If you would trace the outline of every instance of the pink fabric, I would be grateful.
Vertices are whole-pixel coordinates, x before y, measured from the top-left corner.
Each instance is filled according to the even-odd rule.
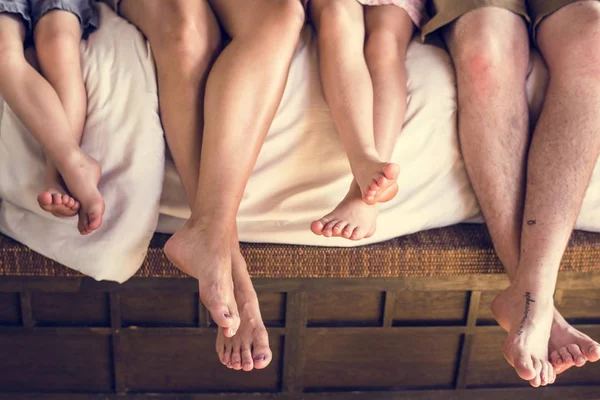
[[[425,4],[425,0],[356,0],[360,3],[367,6],[390,5],[395,5],[405,10],[416,26],[420,28],[423,21]],[[302,0],[305,7],[307,7],[310,0]]]

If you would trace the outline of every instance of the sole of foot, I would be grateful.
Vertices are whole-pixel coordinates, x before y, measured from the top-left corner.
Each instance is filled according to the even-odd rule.
[[[372,163],[370,166],[361,168],[359,174],[363,176],[359,179],[358,174],[354,174],[360,186],[363,200],[366,204],[372,205],[379,203],[390,201],[394,197],[398,190],[397,183],[396,183],[400,170],[398,165],[393,163]],[[389,193],[393,193],[392,197]]]
[[[508,335],[503,347],[504,356],[510,365],[514,367],[520,378],[529,382],[532,387],[544,386],[554,383],[556,376],[555,370],[548,357],[548,347],[553,317],[554,307],[552,299],[537,298],[536,294],[522,289],[518,286],[512,286],[496,297],[492,304],[492,310],[497,320],[502,320],[504,325],[508,328]]]
[[[79,232],[83,235],[87,235],[100,228],[105,209],[105,203],[98,189],[98,184],[101,177],[101,166],[96,160],[80,151],[79,154],[75,155],[61,165],[59,170],[64,181],[69,191],[80,203],[78,227]]]
[[[68,218],[77,215],[80,207],[80,204],[64,190],[59,190],[53,187],[48,187],[47,189],[38,195],[37,200],[41,209],[59,218]]]
[[[231,266],[231,253],[228,246],[224,247],[220,243],[228,243],[228,241],[215,241],[211,231],[194,227],[186,224],[167,241],[164,248],[165,254],[172,263],[183,272],[197,279],[199,283],[200,299],[211,315],[214,322],[224,331],[224,335],[228,337],[234,336],[240,327],[240,319],[234,295],[234,289]]]

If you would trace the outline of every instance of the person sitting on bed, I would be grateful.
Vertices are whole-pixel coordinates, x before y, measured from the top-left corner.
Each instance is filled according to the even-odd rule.
[[[98,26],[98,13],[93,0],[0,0],[0,94],[29,131],[37,139],[46,154],[45,189],[38,197],[38,203],[42,209],[58,217],[71,217],[79,214],[78,228],[81,234],[89,234],[101,226],[105,205],[97,187],[102,172],[99,163],[79,149],[85,123],[87,98],[80,62],[80,41]],[[33,41],[41,72],[37,72],[25,59],[24,42]]]
[[[332,212],[311,224],[311,230],[317,235],[340,237],[353,240],[368,238],[374,234],[379,210],[379,203],[391,200],[398,192],[397,178],[400,166],[388,162],[392,154],[397,137],[403,127],[407,98],[405,57],[415,26],[419,27],[422,18],[425,0],[309,0],[311,19],[318,33],[318,40],[322,86],[336,126],[348,156],[354,179],[346,196]]]
[[[554,305],[554,295],[560,263],[577,218],[600,151],[600,2],[575,0],[483,0],[473,1],[433,0],[434,17],[422,28],[425,35],[440,29],[444,36],[456,69],[458,92],[460,143],[467,170],[491,235],[495,249],[511,280],[511,286],[493,301],[492,310],[500,326],[508,332],[504,347],[504,356],[520,377],[535,387],[553,384],[557,375],[569,368],[600,360],[600,344],[568,324]],[[530,42],[535,44],[548,66],[550,79],[539,121],[530,122],[525,82],[530,69]]]
[[[261,316],[259,305],[238,240],[236,216],[249,177],[282,98],[289,70],[305,19],[305,13],[300,0],[169,0],[147,1],[129,0],[103,0],[122,16],[138,27],[148,40],[156,61],[161,118],[168,144],[184,187],[191,212],[190,220],[166,242],[164,251],[175,266],[198,280],[200,297],[218,327],[216,350],[220,360],[228,368],[247,371],[266,368],[272,359],[268,335]],[[231,40],[222,50],[220,23]]]

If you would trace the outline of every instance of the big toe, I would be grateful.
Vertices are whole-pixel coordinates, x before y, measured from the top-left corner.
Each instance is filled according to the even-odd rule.
[[[383,170],[385,177],[389,180],[396,180],[399,174],[400,169],[398,165],[399,164],[391,163],[386,163],[384,166]]]
[[[322,235],[323,234],[323,230],[325,226],[326,223],[321,219],[319,220],[313,221],[311,224],[311,230],[314,234],[318,235]]]
[[[224,336],[230,338],[234,336],[239,328],[240,322],[236,306],[228,306],[224,304],[209,307],[209,312],[214,322],[221,328],[223,328],[223,332]]]
[[[589,345],[585,353],[588,360],[588,361],[592,362],[596,362],[600,360],[600,344],[598,343],[594,343],[590,345]]]
[[[515,369],[520,378],[527,381],[531,381],[535,379],[537,375],[532,358],[528,354],[524,354],[519,356],[516,360],[514,364]]]
[[[45,191],[39,194],[37,199],[40,206],[50,206],[53,202],[52,194],[47,191]]]
[[[257,369],[262,369],[267,367],[270,363],[272,359],[272,353],[269,344],[267,331],[263,328],[264,329],[257,330],[254,341],[252,356],[254,363],[254,367]]]

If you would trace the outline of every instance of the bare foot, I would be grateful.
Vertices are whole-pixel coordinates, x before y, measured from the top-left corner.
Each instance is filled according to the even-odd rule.
[[[498,321],[502,320],[509,331],[504,347],[504,355],[509,364],[514,367],[519,376],[530,383],[534,387],[545,386],[554,382],[556,377],[553,365],[548,360],[548,347],[553,317],[554,307],[552,298],[546,299],[539,297],[516,285],[512,286],[495,298],[492,304],[492,310]]]
[[[397,192],[397,185],[396,181],[399,173],[399,165],[392,163],[379,162],[371,161],[367,161],[353,172],[362,194],[362,198],[365,203],[371,205],[381,202],[389,201],[394,197]],[[395,192],[393,196],[389,196],[390,191],[386,194],[389,189]]]
[[[248,371],[266,368],[272,360],[272,353],[269,346],[269,338],[261,316],[258,300],[247,271],[246,264],[239,250],[232,249],[232,264],[235,289],[235,296],[238,306],[241,311],[241,322],[237,334],[233,337],[226,337],[223,328],[219,328],[216,344],[216,350],[222,364],[231,369]]]
[[[342,237],[352,240],[358,240],[371,237],[374,233],[376,229],[376,220],[379,212],[378,205],[369,205],[364,203],[359,186],[354,180],[347,195],[333,211],[320,219],[315,221],[311,225],[311,231],[317,235],[322,235],[326,237]]]
[[[91,157],[80,151],[68,159],[61,162],[61,165],[57,165],[67,187],[74,198],[80,202],[78,228],[81,235],[86,235],[98,229],[102,223],[102,219],[105,209],[105,204],[99,191],[97,186],[101,176],[101,168],[98,162]]]
[[[588,336],[571,326],[564,318],[555,307],[553,315],[553,319],[548,349],[548,353],[555,370],[556,376],[575,366],[580,367],[584,366],[588,362],[596,362],[600,360],[600,344]],[[497,320],[499,324],[504,330],[509,331],[509,322],[503,319],[505,316],[497,316]]]
[[[235,336],[240,324],[240,320],[233,290],[233,280],[232,275],[230,242],[228,238],[223,238],[214,229],[194,226],[188,221],[185,225],[168,240],[164,248],[165,254],[174,265],[185,273],[197,279],[199,283],[199,291],[201,301],[211,314],[212,318],[218,326],[224,329],[225,336],[230,337]]]
[[[59,174],[55,167],[48,161],[47,164],[45,178],[46,190],[40,193],[37,198],[39,206],[45,211],[50,213],[56,217],[61,218],[72,217],[78,214],[80,204],[70,195],[65,187]]]
[[[549,350],[550,358],[558,375],[574,366],[581,367],[585,365],[587,361],[592,362],[596,362],[600,360],[600,344],[570,325],[556,309],[555,309],[549,345]]]

